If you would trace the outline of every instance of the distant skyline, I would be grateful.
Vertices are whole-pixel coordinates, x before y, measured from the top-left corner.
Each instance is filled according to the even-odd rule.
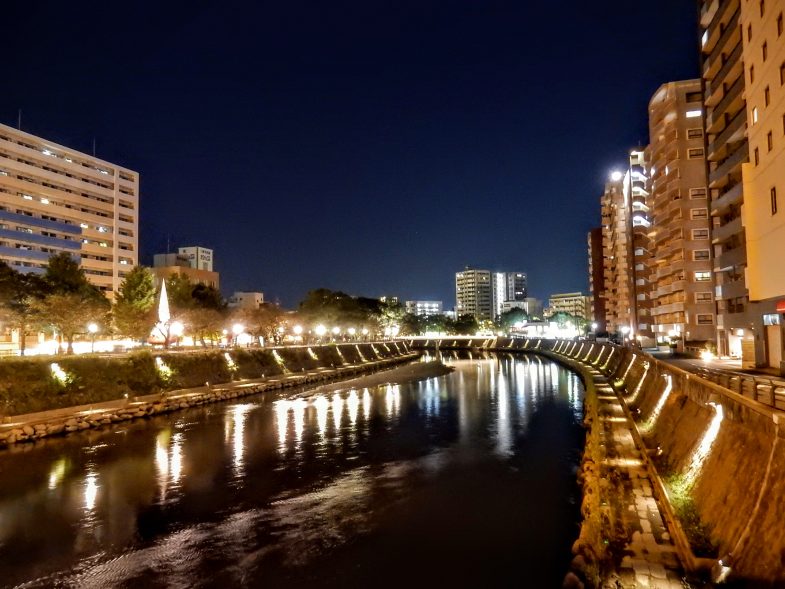
[[[527,272],[531,295],[544,300],[553,292],[587,291],[586,231],[599,224],[599,198],[608,172],[624,167],[627,149],[647,143],[647,101],[662,82],[698,77],[696,6],[688,1],[663,0],[655,6],[615,3],[559,2],[529,6],[520,2],[289,2],[285,3],[195,2],[80,3],[76,6],[46,1],[30,4],[13,0],[4,6],[6,55],[0,121],[14,127],[21,107],[23,130],[89,153],[96,138],[96,156],[140,171],[141,261],[151,265],[153,254],[181,246],[200,245],[213,249],[224,293],[263,290],[267,299],[292,307],[312,288],[325,287],[360,295],[442,300],[449,309],[454,303],[454,275],[466,266]]]

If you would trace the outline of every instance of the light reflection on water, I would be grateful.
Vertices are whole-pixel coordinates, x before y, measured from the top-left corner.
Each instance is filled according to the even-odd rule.
[[[433,534],[450,525],[437,514],[490,509],[497,503],[515,511],[553,494],[555,519],[565,517],[563,544],[568,558],[574,521],[562,505],[573,491],[570,461],[577,462],[583,390],[577,376],[539,358],[525,356],[446,353],[445,362],[455,368],[453,374],[412,383],[367,388],[250,398],[241,403],[216,405],[134,423],[121,430],[81,434],[40,445],[24,453],[0,455],[3,466],[21,474],[0,490],[0,571],[11,584],[38,578],[31,586],[48,586],[55,582],[88,586],[135,585],[145,577],[164,577],[175,585],[194,585],[223,576],[234,584],[245,579],[300,582],[291,567],[312,567],[323,572],[326,585],[340,586],[343,578],[330,578],[329,554],[356,545],[360,536],[387,529],[381,538],[394,538],[399,526],[414,551],[459,539],[470,547],[478,533],[492,547],[495,530],[458,529],[444,538]],[[551,478],[518,480],[506,473],[548,470],[561,464],[564,490],[551,490]],[[497,518],[495,512],[473,525],[514,525],[516,514]],[[508,534],[527,533],[523,523],[500,534],[499,554],[509,549]],[[430,501],[426,507],[416,503],[399,514],[414,488]],[[330,565],[342,574],[359,575],[353,566],[344,571],[340,562]],[[558,551],[540,537],[552,560]],[[518,463],[532,459],[545,461],[537,467]],[[371,569],[362,581],[376,582]],[[572,432],[553,439],[552,431]],[[527,459],[530,444],[538,451]]]

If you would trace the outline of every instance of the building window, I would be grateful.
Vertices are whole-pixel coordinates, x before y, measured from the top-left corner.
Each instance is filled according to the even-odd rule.
[[[700,250],[693,250],[692,255],[693,261],[702,261],[709,260],[710,256],[710,251],[707,249],[702,249]]]
[[[714,321],[714,316],[711,314],[696,314],[696,321],[698,325],[713,325]]]
[[[770,190],[771,210],[772,215],[776,214],[778,209],[777,206],[777,194],[776,187],[772,187]]]
[[[711,279],[711,273],[707,271],[702,271],[700,272],[694,272],[694,280],[695,282],[699,282],[710,281]]]
[[[758,119],[758,111],[757,107],[753,107],[752,112],[752,122],[753,124],[757,123]]]
[[[748,43],[749,42],[752,40],[752,27],[750,23],[747,28]]]
[[[770,130],[767,134],[767,144],[768,152],[771,152],[773,148],[773,136],[771,131]]]
[[[783,16],[782,12],[780,12],[776,20],[777,35],[779,38],[782,34],[783,30]]]
[[[709,229],[693,229],[691,233],[692,236],[692,240],[704,240],[709,238]]]
[[[770,90],[768,85],[764,89],[764,106],[769,106],[770,102]]]
[[[690,218],[693,220],[699,220],[708,219],[708,208],[694,208],[690,210]]]
[[[696,118],[701,116],[702,112],[702,111],[698,109],[699,110],[692,110],[686,111],[685,116],[687,118]]]
[[[700,138],[703,136],[703,132],[702,128],[692,128],[687,130],[687,139],[695,139]]]
[[[709,291],[702,292],[695,292],[695,303],[708,303],[712,302],[712,293]]]
[[[759,149],[756,147],[753,152],[754,165],[757,166],[759,163]]]
[[[750,83],[751,85],[754,81],[754,65],[750,65],[749,71],[749,75]]]
[[[781,85],[785,84],[785,62],[783,62],[780,66],[779,71],[779,75],[780,83]]]
[[[760,16],[763,17],[765,9],[765,0],[760,0],[759,2]]]
[[[764,42],[761,47],[762,62],[763,61],[764,63],[767,59],[768,52],[767,49],[767,44],[768,43]]]
[[[706,199],[707,195],[707,190],[704,186],[700,188],[690,188],[690,199]]]

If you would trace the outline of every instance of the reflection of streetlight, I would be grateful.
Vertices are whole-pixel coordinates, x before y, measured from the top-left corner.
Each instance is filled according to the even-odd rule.
[[[91,334],[91,353],[94,353],[94,346],[96,334],[99,330],[97,323],[92,322],[87,325],[88,332]]]

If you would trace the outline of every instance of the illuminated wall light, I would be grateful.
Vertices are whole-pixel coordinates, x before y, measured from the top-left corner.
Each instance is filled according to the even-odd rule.
[[[650,366],[649,362],[644,361],[644,371],[638,383],[629,400],[629,402],[634,403],[636,402],[647,376]]]
[[[308,347],[307,350],[308,355],[314,360],[318,361],[319,359],[317,355],[312,349],[311,347]]]
[[[691,110],[686,112],[685,114],[685,118],[693,118],[700,117],[702,113],[702,110],[698,109],[696,110]]]
[[[34,198],[30,195],[24,194],[22,195],[24,200],[28,200],[32,201],[33,199]]]
[[[160,376],[165,380],[169,380],[173,375],[173,370],[165,363],[161,357],[156,357],[155,360],[156,368]]]
[[[54,378],[61,386],[65,386],[71,382],[72,378],[61,368],[59,364],[55,362],[50,364],[51,371]]]
[[[50,203],[49,199],[45,198],[41,198],[40,201],[43,204],[50,204]]]
[[[704,464],[719,433],[722,421],[724,417],[722,404],[716,403],[709,403],[715,412],[709,425],[700,442],[693,453],[689,467],[685,475],[685,483],[688,489],[693,485]]]
[[[228,352],[224,352],[224,358],[226,362],[228,368],[230,372],[234,373],[238,370],[238,366],[237,365]]]
[[[648,433],[655,425],[672,390],[673,383],[671,375],[665,373],[663,376],[666,382],[665,387],[659,399],[647,421],[642,427],[641,429]]]

